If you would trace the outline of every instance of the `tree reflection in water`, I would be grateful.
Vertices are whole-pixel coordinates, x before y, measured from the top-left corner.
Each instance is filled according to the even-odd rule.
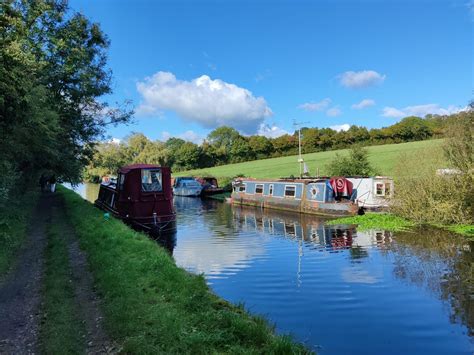
[[[435,228],[420,228],[410,232],[396,232],[395,240],[390,249],[395,261],[395,274],[398,278],[406,280],[417,285],[425,287],[442,299],[450,304],[451,310],[450,318],[452,322],[459,322],[467,326],[470,336],[474,336],[474,255],[473,251],[474,243],[466,241],[464,237]]]

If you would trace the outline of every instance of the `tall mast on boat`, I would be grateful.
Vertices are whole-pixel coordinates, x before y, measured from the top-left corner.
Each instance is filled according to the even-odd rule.
[[[304,163],[304,159],[302,158],[301,143],[301,125],[309,123],[310,122],[296,122],[296,120],[293,120],[293,127],[294,125],[295,129],[298,129],[298,141],[299,153],[298,157],[299,169],[299,173],[300,179],[302,176],[302,168]]]

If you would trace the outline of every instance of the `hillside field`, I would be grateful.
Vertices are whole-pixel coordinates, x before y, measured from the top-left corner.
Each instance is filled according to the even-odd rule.
[[[177,176],[188,176],[186,175],[199,176],[231,177],[241,174],[248,177],[261,178],[272,178],[287,177],[291,175],[298,176],[299,172],[298,157],[296,156],[290,156],[266,159],[233,164],[209,168],[185,171],[173,174]],[[437,140],[431,140],[405,143],[384,145],[367,147],[370,161],[381,175],[393,176],[395,172],[395,168],[399,162],[401,153],[413,155],[426,149],[438,149],[441,147],[443,140],[439,139]],[[313,153],[302,155],[307,165],[311,175],[315,176],[318,167],[320,175],[327,174],[326,166],[334,157],[336,153],[343,154],[348,154],[348,149]]]

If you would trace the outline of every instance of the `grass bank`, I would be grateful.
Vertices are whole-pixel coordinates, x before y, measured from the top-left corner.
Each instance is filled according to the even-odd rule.
[[[226,165],[211,168],[207,168],[187,171],[173,174],[177,176],[191,175],[196,176],[203,176],[210,175],[218,178],[231,177],[241,174],[257,178],[276,178],[293,175],[296,176],[299,174],[299,167],[297,161],[297,156],[288,156]],[[393,176],[401,153],[415,156],[421,150],[441,147],[443,140],[431,140],[405,143],[374,146],[367,147],[370,161],[380,174]],[[315,175],[318,167],[321,175],[327,174],[326,165],[334,158],[337,153],[342,154],[347,154],[348,149],[305,154],[304,153],[303,157],[311,173]],[[223,182],[219,179],[219,184],[223,186]]]
[[[206,284],[204,277],[190,274],[176,266],[171,256],[163,249],[143,234],[135,232],[116,219],[105,220],[102,212],[71,191],[60,187],[59,192],[64,196],[67,208],[67,212],[80,240],[81,246],[88,255],[88,261],[96,282],[97,289],[102,299],[106,328],[110,336],[122,346],[122,353],[270,353],[276,354],[307,353],[307,349],[285,336],[278,336],[263,318],[250,315],[241,307],[232,305],[213,294]]]
[[[367,213],[362,216],[358,216],[339,218],[328,221],[327,224],[333,225],[340,224],[357,224],[360,230],[379,229],[383,229],[389,231],[404,231],[416,226],[416,223],[390,213]],[[448,230],[452,232],[466,236],[470,239],[474,239],[474,225],[454,225],[450,226],[438,225],[432,225],[435,227]]]
[[[360,230],[379,229],[383,229],[389,231],[404,231],[416,225],[414,223],[403,218],[387,213],[366,213],[365,215],[339,218],[331,220],[326,223],[330,225],[343,224],[357,224]]]
[[[447,226],[449,227],[443,226],[442,227],[458,234],[464,235],[470,239],[474,240],[474,225],[455,225],[451,226]]]
[[[35,208],[39,194],[37,191],[29,191],[22,195],[11,199],[0,210],[0,277],[6,273],[10,268],[14,261],[16,252],[24,242],[28,227],[28,221],[34,208]]]
[[[72,354],[81,354],[85,353],[86,345],[84,341],[85,337],[85,331],[84,324],[80,321],[79,310],[76,304],[73,285],[71,281],[71,268],[69,262],[67,246],[66,242],[62,233],[64,221],[58,220],[53,215],[53,219],[48,228],[48,243],[45,255],[45,271],[43,288],[42,293],[43,300],[42,305],[42,311],[43,317],[40,328],[40,344],[41,352],[45,354],[59,354],[63,353]]]

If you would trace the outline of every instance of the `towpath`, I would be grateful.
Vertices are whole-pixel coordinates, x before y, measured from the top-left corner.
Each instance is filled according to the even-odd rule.
[[[93,278],[88,269],[86,256],[79,246],[78,241],[64,211],[64,204],[59,194],[42,194],[31,218],[29,230],[23,246],[19,253],[14,267],[0,282],[0,354],[33,354],[40,353],[41,349],[40,329],[42,320],[45,316],[42,312],[42,306],[43,282],[45,270],[45,250],[48,244],[48,225],[61,220],[62,236],[67,241],[69,261],[72,271],[70,278],[74,285],[75,302],[81,311],[79,321],[84,323],[86,332],[84,336],[84,349],[87,354],[113,353],[110,342],[102,326],[102,317],[99,307],[99,300],[93,286]]]

